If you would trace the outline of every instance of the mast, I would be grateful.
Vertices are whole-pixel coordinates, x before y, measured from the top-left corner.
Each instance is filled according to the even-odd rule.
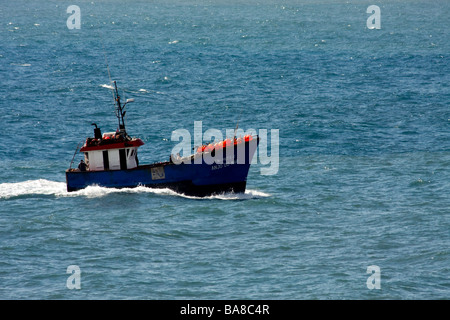
[[[119,132],[124,133],[126,133],[125,129],[125,125],[124,118],[126,111],[122,110],[124,109],[124,105],[123,108],[120,101],[120,97],[119,95],[117,86],[116,81],[113,81],[114,85],[114,95],[116,107],[116,115],[118,119],[118,123],[119,127],[118,128]]]
[[[126,105],[131,102],[134,102],[134,99],[127,99],[125,103],[122,106],[120,99],[120,95],[119,95],[117,86],[116,81],[113,81],[114,85],[114,92],[115,106],[116,104],[115,110],[118,121],[119,126],[118,129],[119,134],[123,134],[125,138],[126,137],[129,137],[128,136],[125,129],[125,123],[124,119],[126,112],[127,111],[124,111]]]

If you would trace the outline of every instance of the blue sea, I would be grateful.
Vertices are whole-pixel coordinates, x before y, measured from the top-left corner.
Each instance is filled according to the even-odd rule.
[[[0,299],[99,299],[192,300],[253,299],[295,300],[450,299],[450,2],[446,0],[376,0],[311,0],[261,1],[211,0],[48,1],[0,0],[0,10]],[[127,106],[126,124],[128,133],[145,141],[139,153],[140,164],[166,161],[177,142],[170,139],[174,130],[185,129],[193,133],[195,121],[202,121],[203,129],[243,129],[268,130],[268,154],[278,151],[279,167],[264,175],[262,169],[270,167],[259,158],[251,165],[245,194],[225,194],[202,198],[189,197],[166,189],[137,188],[116,190],[92,186],[78,192],[66,192],[65,170],[69,168],[78,143],[93,135],[94,122],[105,132],[117,130],[108,69],[112,80],[116,80],[123,98],[136,99]],[[381,28],[369,28],[369,23],[379,21]],[[270,140],[273,130],[279,130],[278,139]],[[372,4],[380,10],[366,12]],[[82,158],[77,153],[74,166]],[[79,10],[67,10],[74,4]]]

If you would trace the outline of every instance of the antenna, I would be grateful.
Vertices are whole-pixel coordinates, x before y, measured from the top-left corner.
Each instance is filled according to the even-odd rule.
[[[102,42],[103,52],[105,57],[105,61],[107,68],[108,75],[110,83],[112,83],[110,71],[108,62],[107,57],[104,46],[103,41]]]
[[[103,39],[101,34],[99,30],[99,35],[102,46],[103,52],[105,58],[105,62],[107,69],[108,76],[110,85],[112,84],[112,82],[110,70],[107,57],[105,48]],[[113,100],[115,100],[114,93],[113,91],[112,96],[113,94]]]
[[[236,135],[238,128],[239,122],[242,114],[243,108],[244,107],[242,107],[240,112],[236,127],[234,133],[233,140],[236,139]]]
[[[124,119],[126,112],[124,109],[127,103],[132,102],[134,102],[134,99],[127,99],[125,103],[126,104],[121,105],[120,96],[118,90],[116,81],[112,81],[111,76],[110,70],[106,53],[104,43],[100,33],[100,38],[102,45],[103,52],[105,59],[105,63],[107,68],[108,76],[110,83],[110,84],[114,84],[113,91],[112,93],[115,106],[115,112],[118,119],[118,126],[119,124],[118,130],[120,133],[124,133],[126,137],[125,123]],[[97,131],[97,126],[96,129]]]

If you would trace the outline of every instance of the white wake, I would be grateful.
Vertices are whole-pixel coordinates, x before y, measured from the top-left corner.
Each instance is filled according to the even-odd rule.
[[[245,193],[227,193],[204,197],[187,196],[166,188],[162,189],[145,187],[141,186],[134,188],[124,188],[120,189],[108,188],[97,186],[90,186],[84,189],[72,192],[67,192],[66,186],[66,182],[60,182],[43,179],[29,180],[21,182],[5,183],[0,183],[0,200],[4,200],[21,197],[46,196],[65,197],[81,197],[94,198],[103,197],[108,195],[117,193],[124,194],[128,193],[133,194],[148,193],[165,196],[174,196],[192,199],[209,199],[232,200],[242,200],[269,197],[270,194],[255,190],[247,189]]]

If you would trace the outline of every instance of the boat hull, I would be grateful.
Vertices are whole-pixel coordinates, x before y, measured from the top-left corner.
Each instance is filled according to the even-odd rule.
[[[210,164],[204,153],[190,157],[190,161],[176,164],[171,161],[146,165],[141,165],[132,169],[122,170],[90,171],[66,170],[67,191],[76,191],[92,185],[113,188],[130,188],[141,186],[156,188],[167,188],[183,194],[197,196],[206,196],[219,193],[232,192],[238,193],[245,192],[247,177],[252,159],[260,139],[256,138],[241,144],[245,151],[244,157],[242,157],[243,151],[236,146],[223,149],[222,161]]]

